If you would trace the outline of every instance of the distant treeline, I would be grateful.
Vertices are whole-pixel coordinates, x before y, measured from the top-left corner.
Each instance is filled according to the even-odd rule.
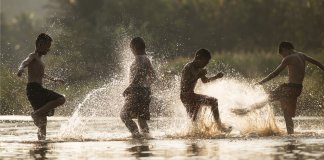
[[[66,55],[65,61],[72,63],[68,60],[78,61],[80,66],[85,71],[84,75],[74,75],[78,78],[85,78],[95,70],[99,68],[105,68],[113,72],[117,70],[116,65],[120,53],[116,51],[116,47],[122,38],[128,37],[141,36],[147,41],[149,51],[153,51],[156,57],[172,57],[191,54],[199,48],[207,48],[214,52],[225,51],[233,52],[238,51],[250,52],[257,51],[276,51],[277,44],[283,40],[293,41],[297,49],[317,51],[324,49],[324,0],[294,0],[290,1],[276,0],[159,0],[120,0],[116,1],[96,0],[56,0],[43,7],[48,11],[47,24],[40,28],[36,21],[30,21],[27,14],[16,18],[15,23],[8,22],[2,13],[1,17],[2,21],[1,28],[2,35],[1,48],[2,58],[17,59],[17,52],[21,53],[22,49],[30,51],[33,47],[33,41],[38,31],[48,31],[54,36],[55,43],[53,53]]]
[[[10,74],[15,72],[18,65],[28,54],[34,50],[34,42],[37,35],[41,32],[46,32],[53,36],[54,42],[50,53],[45,60],[47,65],[47,72],[64,77],[68,83],[76,84],[82,80],[82,84],[100,79],[108,79],[120,70],[119,65],[121,55],[120,45],[127,47],[131,37],[140,36],[146,40],[149,51],[157,58],[173,59],[180,56],[186,57],[199,48],[207,48],[213,52],[230,52],[240,54],[246,53],[259,54],[260,52],[275,53],[279,42],[285,40],[292,41],[298,50],[323,54],[324,42],[324,0],[318,0],[153,0],[55,0],[48,3],[44,8],[48,13],[43,20],[35,19],[28,13],[22,14],[14,19],[7,19],[6,13],[1,13],[1,71],[7,74],[2,73],[1,92],[7,92],[1,95],[1,106],[10,104],[16,96],[7,97],[2,95],[10,96],[10,92],[18,91],[14,86],[23,82]],[[19,91],[25,91],[21,87]]]

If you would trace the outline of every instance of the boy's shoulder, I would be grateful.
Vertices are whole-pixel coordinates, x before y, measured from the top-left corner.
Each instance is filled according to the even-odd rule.
[[[29,58],[37,58],[37,54],[34,52],[30,53],[28,55]]]
[[[194,68],[193,62],[189,62],[185,64],[182,71],[185,72],[191,72],[195,69]]]

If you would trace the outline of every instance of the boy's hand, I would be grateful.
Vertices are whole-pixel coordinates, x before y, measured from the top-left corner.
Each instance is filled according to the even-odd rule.
[[[55,78],[54,81],[55,82],[57,82],[61,84],[64,84],[66,82],[64,80],[59,78]]]
[[[18,70],[17,75],[19,77],[21,77],[23,72],[23,70]]]
[[[225,75],[221,72],[219,72],[216,76],[216,78],[221,78]]]

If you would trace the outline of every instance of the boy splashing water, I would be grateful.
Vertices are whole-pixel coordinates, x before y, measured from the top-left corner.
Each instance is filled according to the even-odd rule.
[[[34,124],[38,127],[38,131],[37,135],[39,140],[46,140],[46,134],[47,116],[54,116],[54,108],[64,104],[65,100],[64,96],[50,90],[46,89],[42,87],[42,79],[45,78],[52,81],[57,82],[64,83],[63,79],[53,78],[49,76],[44,73],[45,66],[41,58],[49,52],[52,40],[52,38],[45,33],[41,33],[37,38],[36,43],[36,48],[35,52],[30,54],[21,64],[18,71],[17,76],[21,77],[25,67],[28,67],[28,82],[26,90],[27,90],[27,96],[32,106],[34,111],[31,115],[34,121]]]
[[[295,117],[296,107],[297,103],[297,99],[300,95],[302,91],[303,86],[302,85],[304,78],[305,74],[306,62],[307,61],[317,66],[324,71],[324,67],[321,63],[306,55],[300,52],[295,51],[292,43],[288,42],[281,42],[279,46],[279,53],[283,58],[281,64],[271,73],[265,78],[256,84],[262,84],[276,77],[282,71],[288,66],[288,83],[284,83],[279,86],[274,90],[270,92],[269,99],[263,102],[258,103],[253,105],[251,110],[241,109],[234,109],[233,112],[237,114],[245,114],[253,110],[261,108],[266,105],[269,101],[280,101],[281,107],[283,111],[286,124],[287,134],[294,134],[294,125],[292,117]]]
[[[146,54],[145,48],[146,48],[144,40],[140,37],[136,37],[130,42],[130,47],[135,57],[135,59],[130,68],[130,84],[123,93],[123,95],[125,98],[125,103],[120,114],[121,119],[125,124],[128,129],[131,133],[133,138],[149,137],[149,128],[146,121],[150,119],[150,113],[149,106],[151,99],[151,85],[156,78],[154,70],[151,63]],[[136,123],[131,119],[136,118],[138,119],[139,128]],[[143,135],[140,134],[139,129],[143,134]]]
[[[232,127],[225,127],[225,125],[221,123],[221,120],[219,116],[218,104],[218,100],[216,98],[194,93],[195,86],[199,78],[203,83],[207,83],[217,79],[223,77],[223,73],[219,73],[211,78],[206,77],[207,72],[204,68],[209,62],[211,58],[210,52],[205,49],[199,49],[196,53],[195,57],[193,61],[186,64],[182,71],[181,82],[181,91],[180,98],[183,104],[184,105],[189,116],[194,123],[197,119],[198,113],[201,107],[205,105],[210,107],[215,121],[219,130],[225,132],[230,132]]]

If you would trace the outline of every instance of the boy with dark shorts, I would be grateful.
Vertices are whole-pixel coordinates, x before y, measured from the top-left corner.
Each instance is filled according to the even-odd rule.
[[[61,95],[53,91],[46,89],[42,87],[42,79],[45,78],[52,81],[57,82],[64,83],[63,79],[53,78],[49,76],[44,73],[45,66],[41,59],[43,55],[45,55],[49,52],[52,40],[50,36],[42,32],[36,39],[36,49],[34,53],[30,53],[28,57],[22,62],[19,68],[17,75],[21,78],[23,71],[24,73],[24,68],[28,67],[28,81],[26,90],[28,99],[32,106],[34,111],[31,115],[34,121],[34,124],[38,127],[38,131],[37,135],[39,140],[46,140],[46,134],[47,116],[54,116],[54,108],[64,104],[66,99]]]
[[[219,115],[218,105],[218,101],[216,98],[207,96],[206,95],[196,94],[194,91],[196,84],[199,78],[203,83],[207,83],[217,79],[223,77],[223,73],[218,73],[216,76],[209,78],[206,77],[207,72],[204,68],[209,62],[211,58],[210,52],[205,49],[199,49],[196,53],[194,60],[191,62],[187,63],[182,71],[181,84],[181,91],[180,98],[183,104],[184,105],[189,116],[194,123],[197,119],[197,116],[199,111],[202,106],[210,106],[213,114],[214,119],[216,122],[218,129],[225,132],[229,132],[231,129],[231,127],[226,127],[221,122]]]
[[[149,106],[151,99],[151,85],[156,78],[154,70],[151,63],[146,54],[145,47],[145,43],[143,39],[139,37],[135,37],[130,43],[130,47],[135,57],[135,59],[130,68],[130,84],[123,93],[123,95],[125,98],[125,103],[121,111],[120,116],[122,120],[125,124],[128,129],[131,133],[133,138],[148,137],[149,135],[149,128],[146,121],[150,119],[150,110]],[[139,128],[133,120],[132,121],[133,117],[138,119]],[[139,134],[141,130],[142,134]]]
[[[287,134],[294,134],[294,124],[292,119],[295,115],[296,110],[297,100],[301,93],[303,88],[302,84],[304,79],[305,74],[306,62],[307,61],[317,66],[324,71],[324,67],[321,63],[306,55],[302,53],[295,50],[293,44],[289,42],[281,42],[279,46],[279,53],[283,58],[282,62],[276,69],[265,78],[256,84],[262,84],[272,79],[278,75],[282,71],[288,66],[288,83],[281,84],[277,88],[270,92],[268,100],[253,105],[252,110],[235,110],[234,112],[238,114],[245,114],[253,110],[261,108],[270,101],[280,101],[281,107],[283,111],[286,124]]]

